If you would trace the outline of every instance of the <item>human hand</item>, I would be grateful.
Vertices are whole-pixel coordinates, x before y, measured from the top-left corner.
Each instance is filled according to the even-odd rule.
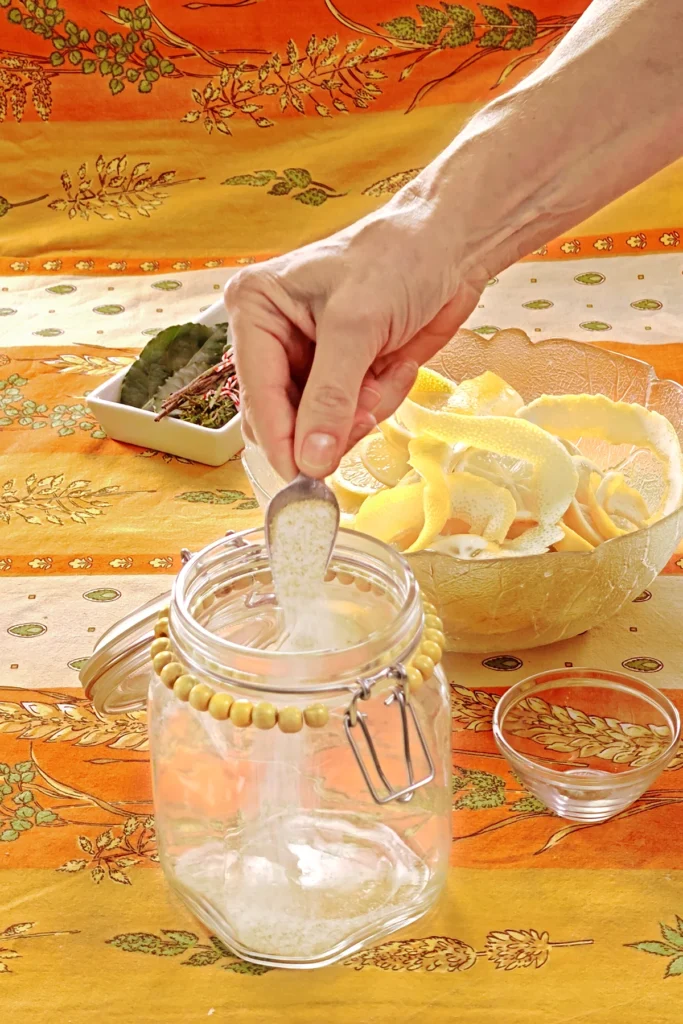
[[[475,306],[488,275],[483,269],[461,280],[453,245],[431,205],[413,192],[400,195],[376,213],[326,239],[260,265],[246,268],[228,282],[226,297],[240,382],[245,434],[260,445],[274,469],[287,481],[300,471],[319,479],[335,470],[343,454],[380,421],[393,413],[411,388],[419,366],[445,345]]]

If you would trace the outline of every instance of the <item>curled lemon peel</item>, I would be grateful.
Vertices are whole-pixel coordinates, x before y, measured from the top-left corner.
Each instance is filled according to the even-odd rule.
[[[540,427],[523,419],[499,416],[476,416],[447,412],[437,412],[419,405],[413,401],[412,392],[402,405],[402,422],[415,433],[425,434],[451,445],[464,445],[522,459],[531,463],[533,467],[532,479],[535,508],[531,510],[536,514],[538,526],[527,531],[527,546],[537,540],[545,540],[548,526],[556,526],[570,504],[577,486],[578,476],[571,456],[560,442]]]
[[[524,405],[524,400],[506,381],[491,371],[486,371],[479,376],[462,381],[448,400],[445,410],[452,411],[468,411],[477,415],[491,415],[514,416]]]
[[[424,549],[441,533],[451,513],[451,496],[445,470],[451,461],[451,449],[447,444],[428,438],[414,438],[409,445],[409,463],[423,480],[423,510],[424,522],[418,537],[407,550],[410,553]]]
[[[582,536],[574,531],[564,523],[559,523],[564,535],[561,540],[555,542],[553,546],[556,551],[589,552],[594,550],[594,546]]]
[[[665,467],[666,481],[666,493],[660,508],[646,520],[651,523],[677,509],[683,499],[683,468],[680,442],[673,426],[664,416],[635,403],[615,402],[602,395],[584,395],[542,396],[518,411],[517,416],[542,428],[555,436],[571,441],[587,438],[599,439],[615,445],[630,444],[650,450]]]
[[[422,528],[424,517],[423,492],[424,484],[421,482],[378,492],[366,499],[354,519],[354,529],[367,533],[390,545],[408,531],[416,527],[418,531]]]
[[[596,500],[610,516],[619,516],[640,529],[644,526],[649,516],[649,509],[641,493],[627,483],[622,473],[618,472],[610,472],[605,475],[596,488]]]

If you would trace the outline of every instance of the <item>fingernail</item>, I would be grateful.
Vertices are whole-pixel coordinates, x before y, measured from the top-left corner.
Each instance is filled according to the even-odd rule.
[[[360,391],[358,405],[361,408],[370,412],[378,405],[381,400],[381,393],[375,389],[365,384]]]
[[[332,468],[337,447],[337,440],[334,436],[320,432],[315,432],[308,435],[303,442],[300,463],[300,467],[303,472],[316,473],[324,472]]]
[[[400,362],[394,367],[392,374],[395,384],[402,388],[410,388],[416,379],[419,368],[418,364],[414,361]]]

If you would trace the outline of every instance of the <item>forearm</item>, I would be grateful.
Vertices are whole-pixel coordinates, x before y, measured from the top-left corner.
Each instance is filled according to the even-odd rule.
[[[409,201],[423,200],[432,222],[441,227],[444,256],[459,267],[459,275],[490,276],[573,226],[683,154],[683,3],[679,0],[596,0],[545,63],[507,94],[484,108],[409,188]]]

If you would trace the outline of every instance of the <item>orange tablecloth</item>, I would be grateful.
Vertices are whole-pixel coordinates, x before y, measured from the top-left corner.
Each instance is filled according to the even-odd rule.
[[[675,559],[646,595],[615,621],[564,645],[497,659],[459,656],[445,660],[453,684],[454,840],[448,893],[435,916],[379,948],[311,976],[259,971],[226,954],[169,893],[157,864],[144,714],[101,720],[78,689],[77,674],[97,635],[123,614],[169,587],[183,545],[195,550],[224,531],[256,522],[254,503],[238,460],[214,470],[106,439],[84,403],[88,390],[128,361],[157,328],[190,318],[214,300],[230,268],[294,247],[372,209],[436,153],[478,105],[529,69],[529,60],[565,33],[585,5],[582,0],[530,0],[527,8],[353,0],[244,0],[221,4],[155,0],[149,5],[98,10],[79,0],[0,0],[0,168],[0,661],[0,1004],[19,1020],[162,1024],[216,1021],[270,1022],[461,1020],[470,1024],[669,1022],[682,1000],[683,930],[681,761],[676,760],[649,794],[611,823],[597,827],[567,826],[521,790],[492,745],[489,717],[501,687],[547,665],[582,662],[645,673],[682,703],[681,564]],[[568,336],[629,351],[653,363],[660,374],[683,380],[680,195],[683,166],[679,163],[490,283],[468,325],[486,335],[498,327],[521,326],[534,338]]]

